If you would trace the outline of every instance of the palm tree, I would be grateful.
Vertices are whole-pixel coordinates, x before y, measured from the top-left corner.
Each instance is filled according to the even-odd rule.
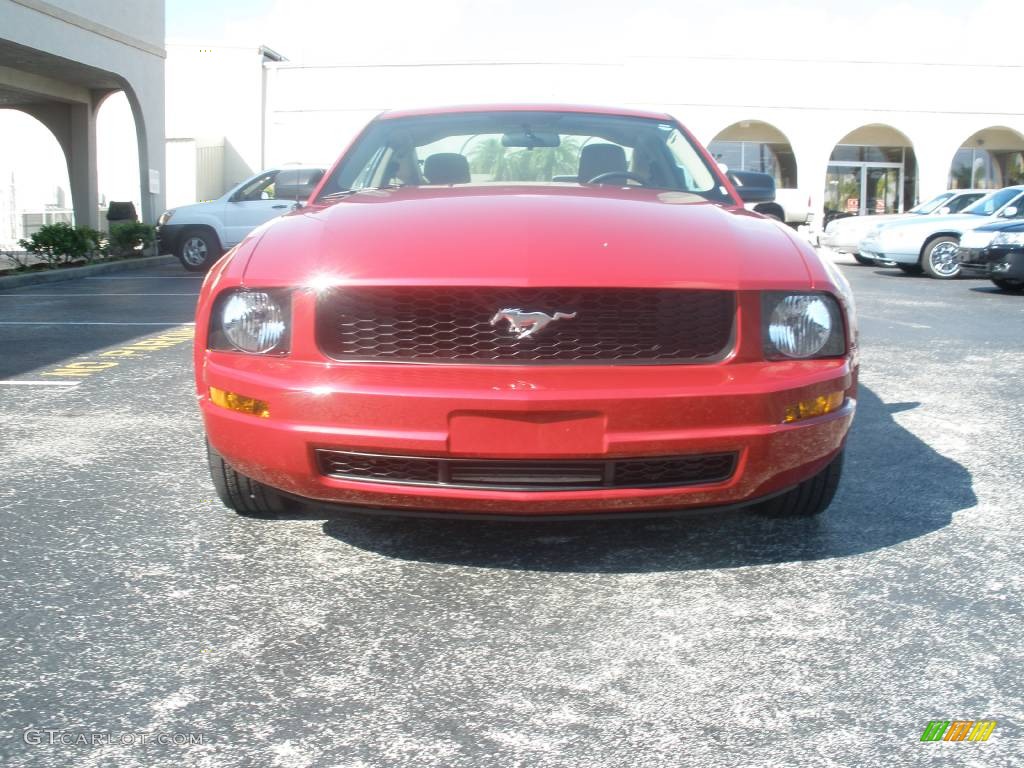
[[[563,137],[558,147],[519,148],[506,148],[496,136],[477,143],[470,153],[470,166],[473,173],[490,175],[494,181],[550,181],[554,175],[575,175],[578,170],[580,143],[578,139],[571,137]]]

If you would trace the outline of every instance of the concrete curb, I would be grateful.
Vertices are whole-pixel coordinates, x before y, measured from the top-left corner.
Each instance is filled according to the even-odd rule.
[[[0,276],[0,290],[31,285],[67,281],[115,271],[124,271],[141,269],[147,267],[168,265],[178,263],[178,259],[172,255],[161,255],[94,264],[78,267],[4,276]]]

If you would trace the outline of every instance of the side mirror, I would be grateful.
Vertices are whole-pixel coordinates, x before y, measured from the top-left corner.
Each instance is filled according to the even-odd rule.
[[[1014,206],[1008,206],[1000,212],[999,216],[1003,218],[1012,218],[1018,215],[1018,207]]]
[[[943,206],[938,210],[938,214],[941,215],[947,215],[951,213],[951,210],[949,206]]]
[[[741,200],[746,203],[752,203],[771,202],[775,200],[776,188],[774,177],[769,174],[754,172],[733,170],[728,172],[728,176],[736,188]]]

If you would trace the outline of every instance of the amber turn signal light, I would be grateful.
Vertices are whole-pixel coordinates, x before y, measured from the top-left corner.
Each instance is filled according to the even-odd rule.
[[[270,418],[269,406],[267,402],[216,388],[211,386],[209,390],[210,399],[214,404],[227,409],[264,418]]]
[[[824,415],[838,409],[844,403],[844,391],[836,391],[811,399],[800,401],[792,405],[787,406],[785,410],[784,423],[791,423],[805,419]]]

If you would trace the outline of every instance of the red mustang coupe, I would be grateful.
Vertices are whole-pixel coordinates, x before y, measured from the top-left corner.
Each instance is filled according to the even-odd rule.
[[[845,439],[855,410],[858,352],[852,301],[845,280],[789,229],[744,209],[736,189],[689,133],[666,114],[576,107],[500,106],[385,113],[370,123],[324,178],[306,206],[258,229],[216,263],[204,283],[196,317],[195,370],[214,483],[224,503],[244,514],[273,514],[300,499],[381,510],[444,514],[540,516],[647,512],[755,504],[768,515],[815,515],[829,506],[840,477]]]

